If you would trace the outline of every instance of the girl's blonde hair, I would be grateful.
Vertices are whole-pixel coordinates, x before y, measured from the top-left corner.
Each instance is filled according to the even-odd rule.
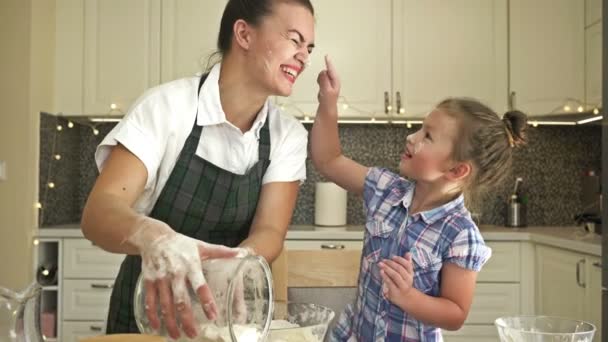
[[[453,158],[458,162],[468,161],[472,163],[473,169],[472,175],[468,179],[463,190],[470,195],[478,195],[488,190],[491,186],[500,184],[509,173],[512,163],[514,149],[525,145],[527,141],[526,135],[527,117],[524,113],[516,110],[507,112],[501,118],[490,108],[474,99],[466,98],[449,98],[440,102],[436,107],[450,115],[459,119],[461,127],[459,137],[455,144]]]

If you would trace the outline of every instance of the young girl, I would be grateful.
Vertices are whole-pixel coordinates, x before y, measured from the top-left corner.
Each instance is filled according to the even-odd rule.
[[[513,148],[525,143],[526,116],[520,112],[509,112],[501,119],[490,109],[474,100],[457,98],[444,100],[427,115],[420,130],[406,137],[399,165],[399,175],[382,168],[368,168],[342,155],[338,136],[337,117],[337,100],[340,88],[338,76],[330,61],[326,58],[327,69],[319,73],[319,106],[311,134],[312,161],[321,174],[349,191],[363,195],[367,215],[356,302],[346,307],[329,336],[329,341],[442,341],[441,329],[458,330],[467,317],[473,297],[477,274],[492,254],[464,205],[463,193],[499,183],[511,163]]]

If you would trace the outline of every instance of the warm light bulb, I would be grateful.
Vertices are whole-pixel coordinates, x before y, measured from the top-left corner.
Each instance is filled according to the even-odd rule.
[[[36,202],[38,203],[35,203],[35,208],[40,209],[42,208],[42,204],[40,202]]]
[[[94,135],[98,135],[99,133],[99,131],[97,129],[93,128],[93,130],[92,130]]]
[[[57,125],[56,129],[59,131],[62,131],[63,127],[61,125]]]
[[[52,189],[55,188],[55,184],[53,182],[49,182],[48,185],[48,187]]]
[[[73,128],[74,126],[73,122],[69,121],[68,120],[68,125],[67,123],[68,128]]]
[[[407,128],[412,128],[412,125],[409,121],[407,124]]]
[[[349,108],[349,105],[345,103],[342,105],[342,107],[345,111],[346,110]]]
[[[400,114],[404,114],[405,113],[405,109],[403,108],[402,107],[399,111]]]
[[[117,109],[117,105],[113,103],[110,105],[111,110],[112,109],[113,110]]]
[[[57,160],[60,160],[61,159],[61,155],[59,154],[57,154],[53,157]]]
[[[564,107],[564,111],[569,112],[571,109],[572,108],[568,105],[565,105]]]
[[[390,104],[388,107],[387,105],[387,110],[390,111],[392,111],[392,107]]]
[[[33,245],[37,246],[39,244],[39,240],[38,239],[34,239],[33,241]]]
[[[534,122],[532,123],[533,127],[538,127],[538,122]]]
[[[599,109],[598,108],[594,108],[593,113],[595,115],[599,114]]]
[[[50,272],[48,271],[50,270],[44,269],[42,272],[42,273],[44,276],[48,276]]]
[[[584,110],[585,109],[581,106],[580,105],[577,109],[578,112],[582,113]]]

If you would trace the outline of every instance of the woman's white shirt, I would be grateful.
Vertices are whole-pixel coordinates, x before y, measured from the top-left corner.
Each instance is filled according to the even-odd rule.
[[[297,119],[281,113],[268,99],[258,114],[251,129],[244,133],[226,120],[226,116],[221,106],[218,83],[220,64],[212,68],[197,97],[199,77],[191,77],[169,82],[148,90],[136,101],[122,121],[117,124],[96,149],[95,159],[100,172],[113,147],[120,143],[141,160],[147,169],[148,175],[144,191],[135,204],[135,211],[146,214],[150,213],[171,173],[187,137],[191,131],[195,122],[203,127],[196,155],[224,169],[236,174],[244,174],[258,162],[259,132],[268,119],[271,143],[270,156],[271,162],[263,178],[263,183],[278,182],[304,181],[306,177],[307,131]]]

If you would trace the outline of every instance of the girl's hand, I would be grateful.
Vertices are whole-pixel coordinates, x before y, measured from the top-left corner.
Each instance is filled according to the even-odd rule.
[[[319,85],[318,102],[319,100],[319,113],[324,113],[333,112],[337,114],[337,103],[340,91],[340,80],[334,66],[327,55],[325,57],[326,69],[321,71],[318,76],[317,81]]]
[[[396,305],[400,306],[398,303],[404,299],[410,292],[413,287],[413,282],[414,274],[411,253],[408,252],[404,257],[395,256],[390,259],[383,260],[378,264],[381,270],[380,272],[383,282],[383,295],[391,302]]]

